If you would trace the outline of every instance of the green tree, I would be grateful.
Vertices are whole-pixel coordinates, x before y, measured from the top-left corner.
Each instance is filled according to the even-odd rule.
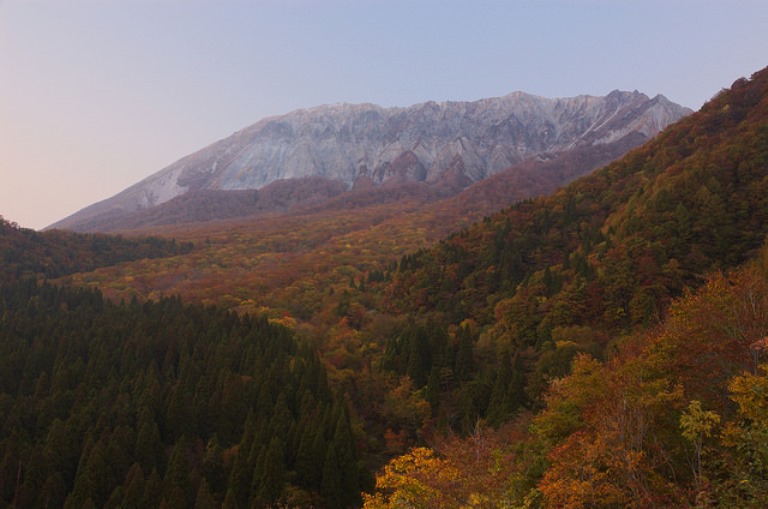
[[[195,499],[194,509],[216,509],[219,507],[210,490],[207,482],[204,477],[200,482]]]
[[[252,485],[256,488],[254,491],[255,499],[260,506],[270,506],[276,502],[283,492],[286,472],[284,453],[282,443],[279,437],[273,437],[270,441],[268,446],[253,474]]]
[[[187,460],[188,453],[186,440],[183,435],[176,443],[170,458],[163,482],[163,495],[169,500],[175,500],[179,503],[183,502],[185,507],[190,505],[192,492],[191,487],[191,482],[189,476],[190,466]],[[179,493],[184,496],[179,497]]]

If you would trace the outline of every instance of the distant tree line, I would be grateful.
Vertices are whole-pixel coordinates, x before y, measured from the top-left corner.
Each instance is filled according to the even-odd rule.
[[[0,283],[17,281],[26,277],[51,279],[78,272],[83,272],[124,262],[147,258],[165,257],[188,253],[195,247],[191,242],[178,243],[174,240],[157,237],[133,237],[129,238],[117,235],[89,234],[81,234],[58,230],[40,232],[20,227],[15,223],[6,220],[0,216]]]

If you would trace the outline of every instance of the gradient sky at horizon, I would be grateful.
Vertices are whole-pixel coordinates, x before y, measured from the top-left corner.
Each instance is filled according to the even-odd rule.
[[[340,102],[406,106],[430,100],[473,100],[521,91],[549,97],[608,94],[613,89],[638,90],[652,97],[658,93],[695,110],[725,86],[768,65],[768,4],[767,0],[250,0],[0,0],[0,216],[30,228],[41,228],[95,202],[107,198],[181,158],[267,116],[286,113],[294,109]]]

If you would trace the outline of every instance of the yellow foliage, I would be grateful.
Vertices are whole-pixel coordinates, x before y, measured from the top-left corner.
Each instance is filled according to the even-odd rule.
[[[437,457],[430,448],[413,448],[410,452],[394,459],[384,467],[384,471],[376,476],[376,493],[372,495],[364,494],[364,508],[373,509],[396,508],[438,508],[461,507],[461,501],[456,499],[448,490],[456,484],[461,472],[447,460]]]
[[[764,364],[760,366],[764,374],[760,375],[755,375],[747,373],[732,379],[729,385],[732,400],[738,404],[740,417],[756,425],[768,427],[768,376],[764,375],[768,372],[768,364]]]
[[[700,401],[692,399],[687,408],[682,414],[680,418],[680,424],[682,436],[692,442],[711,437],[713,429],[720,422],[721,418],[717,413],[710,411],[704,411]]]

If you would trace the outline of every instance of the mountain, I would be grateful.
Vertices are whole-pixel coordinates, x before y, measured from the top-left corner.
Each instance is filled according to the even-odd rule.
[[[696,113],[671,126],[652,141],[615,162],[551,195],[517,204],[492,216],[489,220],[404,260],[392,293],[403,309],[435,310],[449,314],[451,321],[472,317],[486,324],[498,318],[503,303],[532,307],[527,311],[528,328],[516,332],[525,343],[546,340],[549,328],[574,320],[614,331],[657,320],[671,298],[710,270],[732,267],[744,261],[766,239],[768,219],[766,170],[768,71],[761,71],[748,80],[738,80],[728,92],[717,96]]]
[[[473,323],[482,333],[476,337],[476,360],[485,358],[489,365],[501,369],[499,362],[519,362],[517,368],[525,377],[525,395],[514,402],[517,409],[528,399],[535,409],[549,380],[565,375],[576,353],[611,356],[615,338],[658,325],[667,316],[671,303],[704,282],[708,274],[733,269],[756,257],[768,239],[768,68],[747,79],[742,79],[704,105],[700,111],[678,122],[641,148],[558,191],[555,195],[520,202],[428,248],[402,258],[385,293],[385,308],[393,315],[406,313],[423,320],[426,315],[452,324]],[[404,333],[391,339],[385,350],[393,369],[422,383],[442,359],[424,355],[416,363],[406,359],[420,337]],[[460,418],[470,424],[480,417],[494,420],[515,410],[499,399],[497,407],[487,399]],[[760,341],[767,335],[763,324],[750,341]]]
[[[768,364],[768,68],[726,90],[637,150],[548,196],[521,201],[391,264],[392,255],[429,228],[392,228],[393,206],[367,207],[374,189],[329,197],[338,209],[324,208],[312,224],[290,213],[275,219],[272,233],[246,219],[177,229],[200,240],[188,253],[122,263],[69,277],[69,283],[106,290],[61,288],[42,283],[0,284],[0,381],[1,423],[0,497],[5,505],[29,507],[293,506],[362,507],[767,507]],[[48,260],[70,255],[57,240],[84,241],[84,252],[101,250],[101,236],[26,231],[0,220],[0,246],[17,246],[36,276]],[[535,159],[478,183],[487,196],[541,176]],[[198,190],[222,218],[265,198],[244,189],[231,209],[218,209],[221,190]],[[392,186],[426,222],[435,218],[417,207],[424,181]],[[568,180],[584,154],[571,153],[546,169]],[[270,192],[280,207],[290,207],[302,194]],[[443,201],[475,208],[476,194]],[[334,272],[333,284],[326,285],[321,273]],[[133,290],[120,299],[114,292],[124,287]],[[248,313],[224,312],[216,303]],[[61,272],[76,270],[66,259]],[[278,300],[271,288],[287,289]],[[361,210],[344,208],[346,199]]]
[[[377,494],[367,498],[365,507],[428,506],[428,500],[488,501],[487,507],[767,507],[768,499],[766,468],[768,427],[768,163],[768,67],[720,92],[697,113],[675,124],[645,146],[548,197],[518,203],[430,248],[403,258],[385,295],[393,297],[391,314],[407,313],[407,326],[390,335],[382,355],[383,366],[415,382],[412,390],[430,403],[432,419],[464,429],[467,440],[433,440],[438,453],[414,448],[395,459],[377,475]],[[454,336],[439,332],[440,319],[454,325]]]
[[[642,93],[614,91],[604,97],[584,96],[550,99],[517,92],[501,97],[469,102],[429,102],[405,108],[385,108],[368,104],[355,105],[345,104],[321,106],[263,120],[180,160],[109,199],[90,206],[48,227],[81,231],[105,231],[142,225],[147,221],[126,220],[130,215],[159,206],[177,197],[205,191],[225,191],[262,189],[276,182],[310,178],[321,178],[344,185],[346,189],[369,189],[373,186],[391,187],[412,181],[439,185],[454,192],[527,161],[548,161],[572,150],[592,148],[603,151],[608,147],[621,146],[623,152],[653,137],[662,129],[691,112],[659,95],[651,99]],[[173,210],[192,206],[188,200],[185,205],[176,203]],[[176,216],[186,216],[184,212],[172,212]],[[171,222],[161,218],[149,222]]]

